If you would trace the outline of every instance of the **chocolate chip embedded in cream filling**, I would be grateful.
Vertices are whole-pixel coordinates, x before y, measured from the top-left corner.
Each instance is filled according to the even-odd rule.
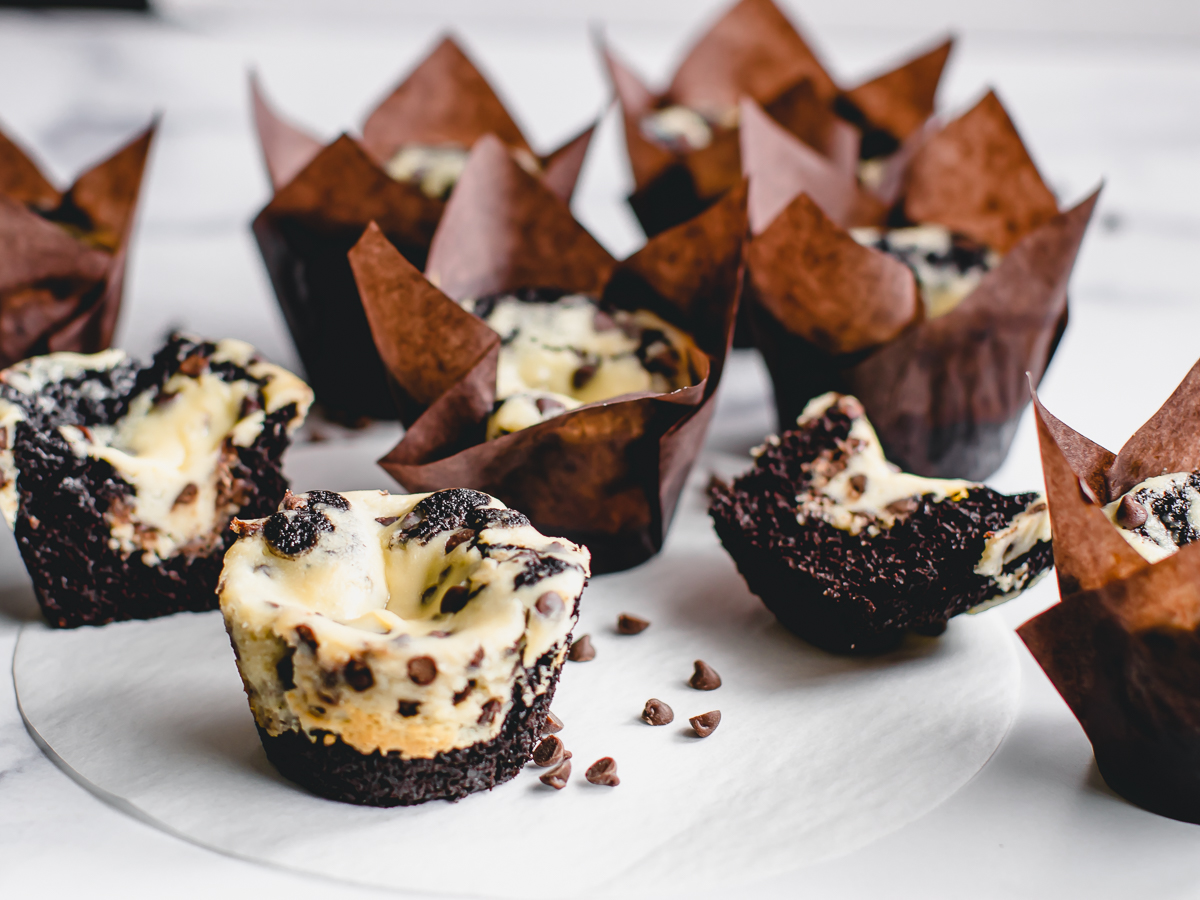
[[[483,319],[502,338],[496,382],[496,407],[488,422],[486,437],[490,440],[540,423],[582,405],[637,392],[665,393],[692,385],[696,378],[689,359],[695,347],[690,337],[647,310],[630,311],[607,308],[590,296],[531,289],[518,295],[496,295],[461,302],[464,308]]]
[[[401,147],[383,166],[388,175],[398,181],[413,183],[429,198],[444,199],[448,197],[465,169],[469,155],[469,149],[458,144],[411,144]],[[527,171],[535,175],[542,173],[540,163],[529,151],[519,148],[512,150],[514,159]]]
[[[898,259],[911,269],[917,282],[927,318],[935,318],[951,312],[978,286],[984,275],[999,264],[1000,256],[994,251],[942,226],[929,224],[886,230],[868,227],[851,229],[851,235],[858,243],[881,251]]]
[[[498,739],[512,711],[527,717],[529,730],[542,726],[528,711],[542,697],[547,703],[566,655],[580,597],[590,571],[587,549],[539,534],[522,514],[477,491],[454,489],[427,494],[393,495],[380,491],[291,495],[278,512],[263,520],[234,523],[241,536],[227,554],[218,593],[251,708],[265,739],[297,732],[317,748],[339,742],[363,755],[397,753],[402,760],[425,760]],[[494,764],[490,781],[458,792],[488,788],[496,782]],[[398,802],[417,802],[442,795],[434,792]],[[539,735],[529,732],[529,751]],[[545,602],[551,592],[562,602]]]
[[[1148,562],[1156,562],[1173,554],[1180,548],[1200,538],[1200,471],[1160,475],[1143,481],[1104,507],[1105,514],[1131,546]]]

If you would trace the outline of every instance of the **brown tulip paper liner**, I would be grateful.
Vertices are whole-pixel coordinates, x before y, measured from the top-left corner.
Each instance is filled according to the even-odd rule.
[[[640,121],[652,110],[676,104],[711,113],[735,109],[743,96],[763,106],[773,118],[848,174],[856,174],[860,152],[881,147],[888,151],[919,128],[932,113],[934,94],[951,47],[949,41],[846,92],[837,85],[798,30],[771,0],[742,0],[726,11],[686,54],[665,91],[655,93],[601,42],[600,50],[622,112],[627,151],[636,185],[629,201],[645,232],[652,236],[699,213],[741,180],[737,127],[713,126],[713,141],[702,149],[676,152],[644,137]]]
[[[0,369],[23,359],[52,351],[97,352],[110,346],[121,304],[127,251],[148,151],[157,126],[156,121],[126,145],[79,176],[65,192],[58,191],[23,150],[0,131]]]
[[[1198,363],[1159,411],[1114,455],[1053,417],[1034,396],[1040,448],[1054,534],[1053,545],[1062,602],[1021,626],[1017,631],[1080,722],[1092,744],[1098,767],[1108,786],[1134,804],[1164,816],[1200,824],[1200,546],[1191,544],[1152,564],[1129,545],[1100,509],[1148,477],[1200,469],[1200,367]]]
[[[337,418],[396,418],[385,370],[376,352],[346,254],[373,221],[416,267],[424,267],[432,237],[445,208],[445,200],[429,196],[415,183],[397,181],[383,167],[402,146],[456,144],[468,149],[485,134],[496,134],[513,152],[532,157],[528,142],[486,79],[451,38],[445,38],[366,119],[360,139],[343,134],[327,146],[280,117],[268,106],[254,78],[250,79],[255,121],[274,196],[252,225],[277,297],[318,400]],[[594,128],[590,127],[558,149],[538,159],[546,185],[564,200],[572,195]]]
[[[854,395],[863,403],[889,457],[906,471],[928,476],[986,479],[1003,462],[1028,399],[1025,372],[1040,381],[1067,323],[1067,282],[1100,191],[1061,213],[998,99],[991,92],[966,114],[924,137],[904,172],[905,191],[892,209],[770,119],[750,101],[743,101],[741,136],[745,169],[750,181],[748,207],[752,239],[747,251],[747,317],[772,377],[780,428],[790,427],[809,399],[831,390]],[[926,320],[914,274],[902,261],[853,240],[848,227],[905,223],[941,224],[1005,255],[950,313]]]
[[[684,481],[704,439],[731,336],[741,284],[741,248],[746,228],[744,189],[737,189],[697,219],[654,238],[623,263],[614,261],[572,217],[566,203],[515,164],[498,140],[489,137],[477,143],[432,244],[426,280],[387,240],[383,230],[372,225],[350,255],[379,351],[395,381],[399,408],[409,429],[380,465],[409,490],[424,491],[453,486],[486,490],[525,513],[541,531],[585,543],[592,552],[594,572],[618,571],[644,561],[660,549]],[[499,336],[481,320],[463,310],[455,300],[529,287],[591,293],[622,309],[650,309],[691,334],[697,346],[690,361],[693,385],[667,394],[640,393],[592,403],[492,441],[484,441],[484,425],[494,406]]]

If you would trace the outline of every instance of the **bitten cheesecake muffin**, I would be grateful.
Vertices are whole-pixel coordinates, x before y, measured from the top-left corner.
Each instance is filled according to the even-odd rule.
[[[690,337],[647,310],[628,311],[610,308],[590,296],[539,289],[462,301],[464,308],[483,319],[502,339],[497,375],[496,406],[486,429],[490,440],[534,425],[582,405],[637,392],[665,393],[691,385],[697,380],[689,362],[694,346]]]
[[[897,644],[907,630],[937,634],[951,616],[1005,602],[1032,585],[1052,566],[1050,522],[1044,497],[1036,492],[1007,496],[973,482],[919,477],[904,473],[885,459],[877,437],[856,398],[830,393],[811,401],[793,429],[769,440],[757,450],[755,467],[730,485],[714,481],[710,512],[720,538],[749,585],[786,627],[817,646],[837,652],[874,652]]]
[[[323,797],[377,806],[412,805],[436,799],[458,799],[513,778],[530,757],[554,693],[589,572],[588,550],[538,533],[523,515],[482,492],[451,488],[429,494],[391,495],[383,491],[289,493],[276,513],[266,518],[232,524],[241,537],[227,553],[219,590],[221,606],[266,755],[282,774]]]
[[[893,229],[863,228],[850,229],[850,234],[858,243],[891,255],[909,267],[917,283],[927,319],[935,318],[950,312],[978,286],[984,275],[999,264],[1000,256],[994,251],[960,234],[952,232],[943,226],[926,224]]]
[[[215,589],[224,551],[235,539],[227,528],[234,515],[264,515],[276,506],[287,488],[280,462],[293,430],[301,424],[312,401],[310,388],[292,374],[259,358],[250,345],[233,339],[210,343],[175,334],[145,367],[115,349],[91,355],[57,353],[29,359],[0,372],[0,508],[14,533],[44,614],[52,626],[69,627],[216,607]]]

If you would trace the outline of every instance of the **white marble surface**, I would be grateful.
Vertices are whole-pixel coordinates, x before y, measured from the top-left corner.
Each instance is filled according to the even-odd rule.
[[[607,17],[610,37],[650,76],[662,76],[693,19],[718,2],[585,2],[448,0],[436,5],[355,0],[353,17],[335,14],[347,4],[173,0],[161,17],[0,14],[0,120],[37,150],[62,180],[160,110],[165,116],[144,199],[118,342],[142,354],[172,325],[247,338],[285,364],[295,360],[246,224],[268,193],[249,126],[243,75],[255,65],[281,107],[327,136],[351,126],[449,20],[503,88],[537,144],[548,147],[602,108],[605,88],[588,43],[587,24]],[[1071,327],[1043,387],[1045,403],[1070,423],[1114,450],[1156,407],[1200,354],[1200,292],[1193,274],[1200,246],[1200,11],[1194,0],[1147,3],[1022,0],[1001,4],[816,0],[802,9],[835,73],[852,80],[953,22],[964,29],[942,98],[951,107],[969,102],[988,84],[997,85],[1050,181],[1071,201],[1104,177],[1106,194],[1075,273]],[[1021,714],[997,754],[974,781],[926,818],[846,858],[763,884],[747,871],[748,895],[817,897],[1200,896],[1200,829],[1145,814],[1108,792],[1095,770],[1086,738],[1035,664],[1023,649]],[[228,859],[161,833],[105,805],[56,769],[33,744],[20,721],[6,674],[0,682],[0,896],[236,897],[285,892],[290,896],[383,896]],[[627,253],[641,238],[621,200],[626,178],[610,120],[584,172],[576,212],[615,253]],[[768,428],[761,372],[754,357],[740,356],[731,370],[710,442],[713,449],[742,451]],[[24,578],[11,575],[0,586],[0,658],[9,659],[19,624],[37,614]],[[1023,489],[1039,480],[1035,439],[1028,417],[996,486]],[[1054,600],[1053,584],[1047,583],[995,614],[1014,627]],[[11,537],[0,537],[0,573],[21,571]]]

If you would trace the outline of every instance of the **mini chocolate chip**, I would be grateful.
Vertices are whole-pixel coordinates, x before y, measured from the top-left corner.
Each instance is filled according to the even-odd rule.
[[[193,483],[188,483],[180,492],[173,502],[173,508],[182,505],[186,505],[194,502],[198,496],[199,490],[197,485]]]
[[[456,706],[462,703],[470,694],[476,685],[476,681],[472,679],[468,681],[465,687],[460,691],[455,693],[452,698],[452,703]]]
[[[421,593],[420,602],[423,604],[428,603],[437,589],[437,585],[430,585]]]
[[[423,514],[419,511],[414,509],[404,516],[400,524],[401,530],[407,530],[412,528],[419,524],[424,518]]]
[[[534,749],[532,757],[534,763],[540,767],[547,768],[556,766],[563,761],[565,748],[561,740],[556,735],[550,735],[543,738]]]
[[[310,648],[314,653],[318,648],[318,642],[313,632],[309,626],[302,624],[296,627],[295,630],[298,638]]]
[[[483,704],[480,715],[477,720],[477,724],[483,725],[492,723],[501,710],[502,704],[500,700],[492,698]]]
[[[556,790],[560,790],[566,786],[571,774],[571,765],[570,761],[565,759],[560,763],[549,771],[540,776],[540,781]]]
[[[596,652],[589,635],[584,635],[572,642],[568,655],[568,660],[580,662],[593,660],[596,656]]]
[[[593,364],[587,363],[578,367],[573,374],[572,379],[572,384],[575,389],[581,389],[589,383],[595,376],[599,368]]]
[[[585,776],[589,783],[605,786],[616,786],[620,784],[620,780],[617,774],[617,765],[611,757],[605,757],[596,761],[587,770]]]
[[[708,736],[715,731],[721,720],[721,714],[719,710],[715,710],[696,716],[690,718],[689,721],[698,736],[703,738]]]
[[[347,684],[356,691],[362,692],[372,687],[376,681],[368,664],[360,660],[351,659],[346,665],[343,671],[343,675]]]
[[[618,633],[625,635],[633,635],[641,633],[652,624],[647,620],[630,614],[621,614],[618,618],[617,629]]]
[[[721,687],[722,681],[717,672],[709,665],[701,660],[695,660],[694,665],[694,672],[688,683],[694,689],[706,691],[714,690]]]
[[[859,497],[865,492],[867,484],[867,475],[859,473],[853,476],[849,479],[849,486]]]
[[[1148,519],[1148,512],[1145,506],[1127,494],[1122,497],[1116,512],[1116,521],[1123,529],[1132,530],[1138,528],[1145,524]]]
[[[177,372],[190,377],[198,377],[204,370],[208,368],[208,360],[206,356],[199,354],[193,354],[184,359],[178,366]]]
[[[448,589],[443,596],[440,607],[442,614],[452,614],[461,611],[466,605],[470,598],[469,589],[466,585],[457,585]]]
[[[291,690],[296,687],[294,679],[294,664],[293,657],[296,649],[289,646],[286,646],[283,654],[276,664],[276,672],[283,690]]]
[[[478,668],[481,664],[485,655],[484,647],[480,646],[472,658],[468,663],[468,668]]]
[[[230,521],[230,528],[241,537],[249,536],[263,531],[263,524],[262,520],[242,520],[235,517]]]
[[[474,532],[468,529],[462,529],[452,534],[447,540],[444,553],[448,554],[462,544],[470,540],[474,537]]]
[[[257,411],[263,408],[259,398],[255,396],[246,396],[243,400],[239,412],[239,418],[244,418]]]
[[[438,673],[436,662],[431,657],[421,656],[409,660],[407,667],[407,672],[410,679],[415,683],[422,686],[428,685],[434,681]]]
[[[540,414],[544,416],[551,416],[559,414],[567,408],[562,402],[552,398],[543,397],[536,400],[536,406]]]
[[[407,718],[416,716],[419,712],[420,702],[405,701],[401,700],[398,705],[398,714],[403,717]]]
[[[385,516],[381,517],[378,517],[374,520],[382,526],[387,527],[395,523],[399,517],[395,516]]]
[[[557,733],[563,729],[564,724],[560,718],[551,711],[547,711],[546,717],[541,730],[543,735]]]
[[[888,512],[896,516],[906,516],[916,511],[920,507],[920,502],[915,498],[910,497],[894,501],[885,507]]]
[[[542,594],[536,602],[535,607],[540,614],[547,617],[556,615],[562,610],[564,606],[562,598],[557,592],[549,591]]]
[[[641,717],[643,721],[652,726],[661,726],[669,724],[674,720],[673,711],[669,705],[660,700],[652,698],[646,701]]]

